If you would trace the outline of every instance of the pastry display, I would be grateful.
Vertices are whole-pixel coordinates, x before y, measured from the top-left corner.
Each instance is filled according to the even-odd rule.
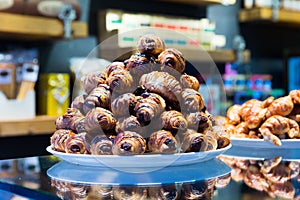
[[[276,99],[271,96],[261,102],[261,100],[251,99],[241,105],[235,104],[228,108],[225,118],[216,122],[226,130],[230,137],[237,138],[246,138],[263,139],[278,146],[282,145],[281,139],[294,139],[300,138],[299,126],[300,122],[300,90],[291,90],[288,95],[280,97]],[[218,119],[222,119],[219,115]]]
[[[203,96],[199,91],[199,82],[197,78],[185,73],[186,62],[182,53],[174,48],[166,48],[164,41],[154,34],[147,34],[139,38],[135,53],[129,56],[122,61],[113,61],[103,70],[89,73],[81,78],[82,83],[85,93],[75,97],[67,111],[63,115],[58,117],[55,123],[57,130],[50,139],[52,150],[75,154],[112,155],[161,154],[186,153],[191,152],[210,151],[225,147],[230,144],[229,136],[214,128],[213,117],[206,108]]]

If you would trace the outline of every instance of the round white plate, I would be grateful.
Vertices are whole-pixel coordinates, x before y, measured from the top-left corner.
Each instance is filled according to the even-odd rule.
[[[282,146],[277,146],[274,144],[270,142],[268,142],[262,139],[254,139],[236,138],[230,138],[230,139],[232,146],[248,147],[257,148],[263,148],[282,149],[300,149],[300,139],[283,139],[281,140],[282,144]]]
[[[78,154],[72,154],[60,152],[52,150],[51,146],[48,146],[46,150],[50,153],[68,162],[79,165],[88,166],[102,166],[118,168],[125,168],[129,167],[142,168],[161,167],[185,165],[202,162],[212,159],[230,149],[232,145],[231,144],[224,148],[211,151],[201,152],[182,153],[170,154],[146,154],[129,156],[107,155],[100,155]]]
[[[212,159],[207,161],[184,166],[172,166],[161,168],[161,169],[144,173],[134,173],[141,168],[130,168],[131,172],[125,172],[106,167],[95,167],[76,165],[63,161],[56,164],[47,170],[47,175],[53,179],[68,182],[79,184],[86,184],[117,185],[133,185],[137,186],[170,184],[179,183],[185,183],[206,180],[230,174],[231,168],[218,159]]]

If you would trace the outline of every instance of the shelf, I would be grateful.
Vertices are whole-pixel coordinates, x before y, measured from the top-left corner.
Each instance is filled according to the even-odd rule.
[[[185,4],[200,5],[204,5],[217,4],[232,5],[236,3],[236,0],[158,0],[160,1],[172,3],[180,3]]]
[[[3,13],[0,12],[0,20],[1,24],[0,29],[0,37],[5,38],[9,38],[23,40],[32,40],[62,38],[64,33],[62,21],[57,19],[41,17],[24,15],[17,14]],[[73,31],[73,38],[82,38],[88,36],[88,28],[87,23],[82,22],[78,21],[74,21],[71,26]]]
[[[207,51],[207,53],[205,53],[201,54],[201,51],[193,49],[180,49],[186,59],[186,60],[196,62],[207,62],[211,61],[211,58],[214,62],[221,63],[230,62],[234,62],[237,60],[237,56],[235,51],[230,49],[223,49],[211,51]],[[113,49],[115,48],[110,49],[106,47],[104,50],[100,50],[99,55],[100,57],[111,61],[118,60],[124,60],[134,53],[134,52],[133,48],[123,48]],[[245,49],[242,53],[242,62],[245,63],[250,61],[250,51]],[[115,55],[123,55],[116,58]],[[126,52],[125,54],[123,53]]]
[[[253,9],[245,9],[240,11],[239,16],[239,21],[242,22],[257,22],[262,21],[278,23],[287,24],[291,24],[299,25],[300,23],[300,12],[293,11],[287,10],[282,10],[284,9],[279,10],[277,20],[273,20],[273,10],[270,8],[255,8]]]
[[[55,121],[57,117],[53,116],[38,116],[33,119],[22,120],[10,121],[0,121],[0,137],[14,136],[33,135],[50,134],[54,132],[55,130]]]

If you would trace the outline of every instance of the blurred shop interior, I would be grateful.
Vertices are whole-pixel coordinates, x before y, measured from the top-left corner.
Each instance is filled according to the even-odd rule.
[[[215,115],[222,115],[231,104],[241,104],[249,99],[264,99],[271,95],[276,98],[285,95],[291,90],[300,88],[300,37],[298,31],[300,24],[300,1],[292,0],[176,0],[131,0],[127,1],[119,0],[102,1],[94,0],[19,0],[7,1],[0,1],[0,99],[0,158],[10,158],[15,157],[47,154],[45,149],[49,144],[49,138],[55,129],[54,120],[69,107],[75,92],[73,86],[78,74],[78,69],[83,61],[99,43],[116,34],[120,31],[152,27],[174,30],[191,38],[193,42],[168,35],[164,38],[166,45],[180,47],[187,59],[193,63],[200,63],[205,66],[205,61],[198,59],[196,47],[200,44],[210,55],[222,77],[223,85],[215,85],[213,94],[206,95],[208,101],[213,102],[209,110]],[[104,48],[99,53],[99,64],[110,60],[105,58],[118,54],[118,50],[110,49],[106,52]],[[136,39],[128,36],[116,44],[122,48],[133,47]],[[226,102],[221,102],[219,93],[224,89],[226,93]],[[210,84],[207,78],[203,84]],[[188,73],[196,73],[190,68]],[[89,72],[88,66],[84,66]]]

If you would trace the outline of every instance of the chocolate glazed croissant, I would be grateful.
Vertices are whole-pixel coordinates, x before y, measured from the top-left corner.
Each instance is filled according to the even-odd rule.
[[[67,108],[66,112],[61,116],[57,118],[55,122],[56,128],[57,129],[68,129],[77,130],[74,127],[75,120],[79,118],[84,117],[83,115],[78,109],[74,108]]]
[[[105,72],[97,71],[96,72],[92,72],[83,77],[82,76],[81,83],[82,81],[82,86],[85,92],[88,94],[96,87],[100,84],[105,84],[106,82],[106,74]]]
[[[62,152],[65,152],[65,148],[66,140],[70,137],[76,135],[72,130],[61,129],[57,129],[53,134],[50,139],[51,148],[54,150]]]
[[[151,120],[158,116],[165,110],[166,106],[165,102],[163,98],[157,94],[153,93],[144,93],[140,95],[143,97],[138,99],[134,108],[135,115],[139,121],[140,123],[147,124],[151,122]]]
[[[108,108],[110,104],[110,101],[111,95],[109,86],[105,84],[101,84],[99,85],[91,91],[85,99],[83,106],[83,110],[85,114],[92,109],[96,107]]]
[[[176,153],[178,150],[178,143],[176,139],[172,134],[170,131],[163,130],[159,130],[151,134],[149,138],[148,143],[149,152],[156,153],[160,153],[167,154]]]
[[[132,116],[128,117],[124,117],[119,119],[116,125],[116,132],[118,133],[126,131],[131,131],[135,132],[140,133],[142,132],[142,128],[140,123],[137,118],[138,117]]]
[[[210,116],[203,112],[193,112],[195,113],[190,113],[185,116],[186,120],[187,120],[188,126],[189,129],[193,129],[201,133],[202,133],[206,130],[212,127],[212,122]]]
[[[153,71],[153,72],[146,74],[144,74],[141,78],[139,82],[139,85],[143,86],[148,92],[151,92],[159,94],[161,96],[167,101],[171,103],[178,103],[180,98],[182,89],[180,84],[178,80],[173,76],[167,73],[168,72],[163,72]]]
[[[177,74],[177,73],[181,74],[184,72],[185,68],[185,60],[181,52],[178,50],[174,48],[168,48],[159,54],[157,61],[159,63],[162,65],[162,71],[165,71],[170,73],[174,75],[174,73]]]
[[[123,62],[119,62],[115,61],[117,62],[113,62],[106,67],[105,71],[106,77],[109,77],[112,72],[120,70],[123,71],[121,70],[125,70],[125,64]]]
[[[123,116],[129,117],[132,112],[136,103],[137,98],[136,97],[134,94],[130,93],[126,93],[119,96],[112,101],[110,108],[113,114],[117,117],[125,117]]]
[[[116,124],[116,120],[113,114],[109,110],[99,107],[97,107],[88,112],[85,118],[85,129],[87,132],[88,133],[103,133],[103,131],[107,131],[112,130],[114,129]]]
[[[156,58],[159,54],[165,50],[165,44],[163,40],[161,40],[161,38],[154,34],[148,34],[141,36],[138,42],[137,47],[139,53],[144,54],[148,56],[154,57]]]
[[[82,154],[87,153],[85,145],[85,133],[80,133],[82,134],[78,134],[71,136],[66,140],[65,145],[65,152],[67,153],[78,154]]]
[[[135,132],[127,131],[125,131],[120,133],[115,137],[114,141],[112,151],[114,155],[127,155],[142,154],[145,152],[146,148],[146,140],[139,134]]]
[[[204,103],[204,99],[200,92],[194,90],[190,88],[187,88],[183,89],[181,94],[182,96],[182,109],[187,112],[198,112],[205,108]]]
[[[134,87],[134,82],[133,78],[130,73],[130,72],[124,69],[125,70],[119,70],[119,69],[111,72],[107,79],[107,83],[112,91],[116,93],[121,94],[128,92],[132,92],[132,91]]]
[[[181,146],[181,150],[184,152],[195,152],[206,151],[208,144],[208,142],[205,135],[196,131],[191,129],[187,129],[187,131],[183,133],[183,137]]]
[[[182,88],[191,88],[197,91],[199,90],[200,86],[198,79],[196,77],[185,74],[183,75],[181,75],[180,80],[180,81]]]
[[[109,139],[106,135],[98,134],[92,139],[89,146],[90,146],[89,150],[92,155],[111,155],[112,153],[112,148],[113,144],[110,138]]]
[[[165,111],[161,114],[160,119],[161,117],[162,128],[166,130],[171,130],[169,131],[178,130],[185,131],[187,127],[188,123],[186,119],[183,116],[181,112],[175,110],[171,110],[169,111]]]

